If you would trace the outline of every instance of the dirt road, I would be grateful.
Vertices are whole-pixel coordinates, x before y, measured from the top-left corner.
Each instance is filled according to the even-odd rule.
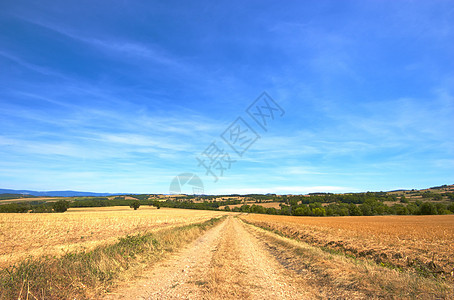
[[[138,280],[126,283],[108,296],[107,299],[384,299],[396,298],[441,299],[452,299],[452,287],[440,282],[400,272],[368,262],[363,262],[347,256],[334,254],[308,244],[282,237],[276,234],[246,223],[237,217],[228,217],[225,221],[208,231],[201,237],[171,257],[151,267],[149,271],[144,272]]]
[[[295,255],[290,255],[286,258],[286,249],[278,243],[271,241],[263,231],[245,223],[236,218],[230,217],[222,223],[209,231],[200,238],[168,259],[155,265],[152,269],[142,274],[140,279],[135,282],[130,282],[125,286],[120,286],[117,291],[108,295],[106,299],[266,299],[307,299],[333,297],[326,285],[322,288],[315,283],[313,274],[308,270],[299,270],[289,258]],[[337,293],[335,297],[343,296],[351,298],[360,295]]]

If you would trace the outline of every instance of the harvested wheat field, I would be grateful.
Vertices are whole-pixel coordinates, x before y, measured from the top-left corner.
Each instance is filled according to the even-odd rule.
[[[342,252],[357,258],[369,258],[380,264],[399,269],[413,270],[424,275],[440,276],[452,281],[454,277],[454,215],[434,216],[381,216],[359,217],[300,217],[261,215],[250,214],[241,218],[253,224],[308,243],[312,245]]]
[[[159,209],[152,207],[141,207],[135,211],[128,207],[121,206],[117,207],[89,208],[71,208],[64,214],[0,214],[0,267],[6,267],[19,261],[29,256],[35,257],[43,255],[60,255],[70,251],[87,250],[99,245],[114,242],[120,237],[130,234],[135,234],[168,227],[205,221],[226,213],[213,211],[201,211],[165,208]]]
[[[254,201],[248,201],[248,202],[240,204],[228,205],[230,209],[232,209],[236,207],[240,207],[244,205],[244,204],[251,205],[258,205],[267,208],[273,208],[280,209],[280,204],[282,204],[282,202],[265,202],[257,203]],[[221,210],[225,208],[225,206],[220,206],[219,209],[221,209]]]
[[[2,228],[7,223],[9,232],[30,232],[22,237],[8,234],[23,255],[33,253],[38,259],[18,262],[18,266],[0,271],[0,299],[74,299],[314,299],[425,298],[450,299],[453,292],[453,284],[441,277],[415,273],[413,269],[392,267],[388,256],[380,255],[380,263],[345,254],[369,250],[384,253],[404,253],[413,260],[422,255],[417,245],[426,239],[433,246],[447,242],[427,237],[422,229],[419,235],[415,224],[426,224],[430,231],[438,230],[438,238],[449,239],[452,233],[452,219],[442,217],[439,221],[429,218],[384,217],[376,218],[314,218],[259,215],[243,215],[222,212],[149,208],[136,211],[124,208],[72,210],[64,214],[35,215],[27,214],[2,216]],[[39,258],[33,248],[61,254],[71,244],[74,250],[89,246],[93,250],[70,252],[65,255]],[[447,248],[440,247],[435,250],[438,255],[450,253]],[[138,232],[144,233],[127,237],[123,235]],[[401,234],[400,230],[409,230],[408,236]],[[340,251],[327,251],[329,246]],[[9,254],[16,259],[22,256]],[[12,216],[15,221],[6,222]],[[40,237],[33,240],[33,234]],[[292,239],[281,235],[296,237]]]

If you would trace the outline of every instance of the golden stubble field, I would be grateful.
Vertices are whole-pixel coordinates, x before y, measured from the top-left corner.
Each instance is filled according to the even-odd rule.
[[[35,257],[45,255],[61,255],[69,251],[88,250],[102,244],[115,242],[122,236],[160,229],[166,227],[202,222],[217,216],[225,215],[225,212],[163,208],[159,209],[143,206],[135,211],[128,207],[122,206],[120,207],[86,208],[72,208],[64,213],[40,214],[0,214],[0,268],[9,266],[30,256]]]
[[[280,206],[281,202],[267,202],[257,203],[254,201],[247,201],[249,202],[239,204],[229,205],[228,205],[230,209],[232,209],[236,207],[240,207],[244,205],[245,204],[252,206],[253,205],[257,205],[262,206],[266,208],[273,208],[280,209]],[[221,209],[221,210],[225,208],[225,206],[220,206],[219,209]]]
[[[299,217],[250,214],[240,217],[249,222],[273,230],[278,231],[288,236],[319,246],[341,251],[354,256],[372,259],[378,263],[389,264],[405,269],[411,268],[423,272],[427,271],[436,274],[440,274],[452,280],[454,275],[454,215],[426,216],[385,216],[351,217]]]

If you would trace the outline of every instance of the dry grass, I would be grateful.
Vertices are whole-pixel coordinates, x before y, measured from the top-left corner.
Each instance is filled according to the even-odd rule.
[[[263,203],[252,203],[254,204],[262,206],[266,208],[273,208],[280,209],[280,206],[279,205],[283,203],[279,202],[265,202]]]
[[[62,214],[55,213],[51,214],[0,214],[0,267],[6,267],[24,259],[29,256],[35,257],[43,255],[61,255],[69,251],[82,250],[89,250],[99,245],[116,242],[118,237],[151,231],[165,227],[201,222],[226,213],[213,211],[201,211],[163,208],[159,209],[141,206],[137,212],[127,207],[86,208],[72,208]]]
[[[440,216],[382,216],[360,217],[298,217],[249,214],[242,219],[265,228],[277,231],[287,236],[301,240],[320,247],[343,252],[352,256],[370,258],[383,265],[396,267],[402,269],[415,270],[424,275],[439,275],[452,281],[454,272],[454,215]]]

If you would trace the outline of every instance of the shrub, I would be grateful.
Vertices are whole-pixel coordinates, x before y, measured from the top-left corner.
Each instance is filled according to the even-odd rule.
[[[70,202],[65,200],[60,200],[56,202],[54,202],[52,207],[55,212],[66,212],[70,205]]]

